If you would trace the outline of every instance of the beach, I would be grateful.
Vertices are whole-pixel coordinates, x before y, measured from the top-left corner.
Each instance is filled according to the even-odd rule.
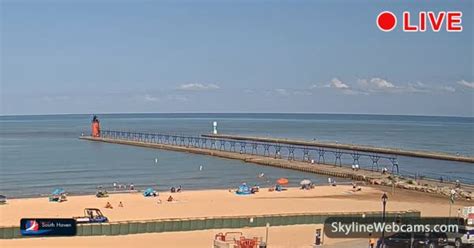
[[[0,206],[0,222],[2,226],[19,225],[19,219],[26,217],[44,217],[67,218],[75,216],[82,216],[84,208],[99,208],[111,222],[130,220],[143,220],[173,218],[224,216],[233,216],[292,213],[312,213],[333,212],[331,213],[370,211],[381,211],[382,206],[380,198],[384,191],[388,191],[387,211],[419,210],[422,216],[447,216],[449,211],[449,203],[448,199],[417,192],[397,189],[392,195],[390,188],[384,187],[363,186],[361,191],[354,192],[351,185],[340,185],[336,186],[318,186],[310,190],[302,190],[298,188],[290,188],[281,192],[269,192],[267,188],[262,188],[254,195],[240,196],[228,190],[192,190],[178,193],[160,192],[159,197],[145,197],[140,193],[131,193],[111,194],[106,198],[97,198],[92,195],[70,196],[67,201],[60,203],[50,203],[46,197],[8,200],[8,204]],[[0,247],[20,247],[24,245],[33,244],[46,247],[59,247],[63,244],[74,244],[79,247],[89,243],[99,246],[104,245],[118,247],[123,247],[128,242],[139,243],[158,242],[165,247],[186,247],[186,242],[193,240],[208,240],[195,247],[209,247],[214,234],[226,230],[205,230],[200,231],[173,233],[147,234],[130,235],[115,237],[84,237],[0,240]],[[295,232],[299,235],[287,235],[281,242],[287,242],[293,240],[295,245],[300,241],[310,244],[313,238],[315,225],[296,225],[274,228],[276,232]],[[458,208],[470,205],[470,202],[460,202],[455,203],[452,207],[454,215]],[[104,208],[107,202],[111,203],[113,209]],[[171,194],[174,199],[173,203],[166,201]],[[174,246],[176,237],[180,237],[180,241]],[[281,243],[282,247],[291,247]],[[232,231],[242,231],[242,229],[235,229]],[[121,201],[124,207],[118,206]]]

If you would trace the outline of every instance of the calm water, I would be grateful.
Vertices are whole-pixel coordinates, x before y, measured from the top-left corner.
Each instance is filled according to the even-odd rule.
[[[171,186],[181,184],[185,188],[225,188],[236,187],[240,182],[267,184],[256,176],[263,172],[272,181],[280,177],[287,177],[296,185],[302,178],[309,178],[318,183],[326,182],[326,177],[311,174],[244,163],[239,161],[182,153],[101,143],[82,141],[77,138],[83,132],[89,132],[91,115],[59,115],[55,116],[0,116],[0,193],[10,197],[46,194],[50,192],[56,187],[64,187],[68,192],[79,193],[93,192],[98,184],[109,185],[116,181],[120,183],[133,183],[139,187],[155,186],[163,190]],[[337,141],[341,143],[353,143],[409,149],[429,150],[474,155],[474,118],[394,116],[360,115],[246,114],[117,114],[115,115],[99,115],[103,129],[111,129],[178,134],[198,135],[212,131],[211,121],[219,121],[219,133],[293,138],[311,140]],[[466,182],[474,183],[473,164],[399,157],[401,172],[410,174],[417,173],[437,178],[441,175],[452,178],[458,178]],[[361,167],[370,166],[370,161],[361,161]],[[381,161],[382,166],[389,166],[388,161]],[[351,163],[347,157],[344,162]],[[155,165],[155,158],[160,160]],[[202,164],[203,170],[198,170]]]

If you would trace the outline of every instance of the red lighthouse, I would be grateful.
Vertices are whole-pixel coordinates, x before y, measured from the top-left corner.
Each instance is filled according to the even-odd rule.
[[[92,137],[100,137],[100,126],[99,121],[97,117],[97,116],[94,115],[92,121],[91,128],[92,134],[91,132]]]

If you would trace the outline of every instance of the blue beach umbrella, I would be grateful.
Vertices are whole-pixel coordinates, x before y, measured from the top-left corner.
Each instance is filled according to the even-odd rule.
[[[54,195],[59,195],[65,193],[64,189],[60,188],[56,188],[52,193]]]
[[[149,196],[153,195],[154,189],[153,188],[149,188],[145,190],[143,194],[145,196]]]

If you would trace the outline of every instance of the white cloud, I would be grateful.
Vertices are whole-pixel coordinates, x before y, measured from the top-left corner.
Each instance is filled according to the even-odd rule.
[[[328,84],[314,84],[309,87],[311,90],[318,89],[330,88],[333,89],[338,90],[345,94],[350,95],[354,95],[362,93],[356,90],[352,89],[352,88],[349,84],[345,83],[337,78],[333,78]],[[307,94],[311,96],[311,92]]]
[[[369,82],[378,88],[395,88],[394,84],[392,84],[392,83],[380,78],[372,78]]]
[[[358,85],[361,91],[370,93],[381,92],[391,92],[395,91],[399,88],[393,84],[393,83],[381,78],[375,77],[377,78],[365,79],[359,79],[358,81]]]
[[[331,84],[327,85],[328,87],[340,89],[349,89],[350,87],[337,78],[333,78],[330,83]]]
[[[188,84],[183,84],[178,87],[179,90],[194,91],[200,91],[213,90],[220,89],[220,87],[218,85],[214,84],[208,84],[194,83],[190,83]]]
[[[457,83],[465,87],[469,88],[474,89],[474,82],[470,82],[463,80],[459,81]]]

